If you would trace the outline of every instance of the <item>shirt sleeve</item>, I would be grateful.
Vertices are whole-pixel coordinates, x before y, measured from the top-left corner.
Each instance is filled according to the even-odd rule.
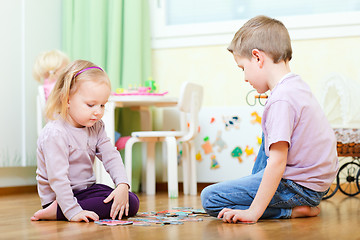
[[[105,169],[110,175],[112,179],[116,186],[121,183],[129,184],[126,173],[125,169],[120,153],[110,141],[106,134],[105,129],[104,123],[100,120],[100,127],[98,131],[98,139],[96,151],[96,155],[103,163]]]
[[[266,151],[269,152],[271,145],[278,142],[283,141],[288,142],[290,149],[291,145],[291,137],[293,133],[294,124],[295,122],[296,114],[294,110],[288,102],[284,101],[278,101],[273,103],[269,108],[266,114],[265,125],[265,129],[267,141],[266,146]]]
[[[74,196],[71,186],[69,175],[69,144],[67,144],[66,135],[58,131],[51,131],[46,138],[42,143],[42,147],[46,169],[49,184],[51,188],[55,193],[57,202],[66,218],[69,220],[78,213],[83,210],[79,204]]]

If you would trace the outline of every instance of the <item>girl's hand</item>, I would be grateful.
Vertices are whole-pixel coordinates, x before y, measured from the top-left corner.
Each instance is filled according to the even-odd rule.
[[[225,208],[221,210],[217,217],[218,218],[223,218],[223,222],[232,223],[242,222],[243,223],[256,223],[258,219],[248,210],[235,210],[227,208]]]
[[[104,203],[109,203],[112,199],[113,201],[110,213],[110,217],[114,220],[118,213],[119,213],[119,218],[118,216],[119,221],[121,219],[123,215],[128,216],[129,207],[128,200],[129,192],[129,188],[127,184],[119,184],[104,201]]]
[[[77,222],[84,221],[88,223],[90,219],[94,221],[100,220],[99,219],[99,217],[95,212],[91,211],[83,210],[77,214],[72,218],[69,220],[72,222]]]

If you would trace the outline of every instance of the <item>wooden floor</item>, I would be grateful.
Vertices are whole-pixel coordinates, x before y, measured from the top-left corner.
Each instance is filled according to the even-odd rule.
[[[40,202],[36,193],[27,193],[15,195],[0,196],[0,239],[82,239],[86,240],[95,239],[143,239],[148,240],[155,239],[159,240],[164,239],[170,240],[185,239],[222,239],[254,239],[258,240],[277,239],[314,239],[318,240],[325,239],[360,239],[360,197],[347,197],[339,192],[335,196],[321,203],[321,212],[319,217],[287,220],[265,220],[253,225],[235,224],[226,224],[215,218],[207,217],[201,222],[187,222],[183,225],[147,226],[103,226],[92,223],[78,223],[47,221],[32,222],[29,219],[40,206]],[[199,196],[181,196],[177,199],[168,199],[166,193],[161,193],[154,196],[139,195],[141,204],[140,211],[157,211],[169,209],[173,207],[185,207],[202,208]]]

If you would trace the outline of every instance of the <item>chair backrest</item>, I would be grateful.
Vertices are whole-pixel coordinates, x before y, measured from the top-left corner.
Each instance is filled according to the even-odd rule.
[[[36,100],[37,102],[37,129],[38,137],[44,124],[44,110],[46,101],[44,89],[42,85],[38,87],[38,91]]]
[[[180,140],[185,141],[191,140],[195,138],[198,132],[198,128],[199,124],[198,117],[200,109],[202,104],[203,94],[203,86],[194,83],[184,82],[181,88],[180,95],[178,103],[178,109],[182,112],[188,114],[188,125],[189,123],[188,133]]]

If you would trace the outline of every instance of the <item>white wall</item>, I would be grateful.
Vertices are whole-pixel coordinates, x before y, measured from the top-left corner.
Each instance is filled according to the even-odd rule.
[[[12,166],[10,167],[0,168],[0,187],[9,186],[32,185],[36,183],[35,178],[36,152],[36,106],[35,102],[38,83],[32,78],[32,69],[35,58],[41,52],[61,47],[61,0],[13,0],[11,1],[1,0],[0,17],[0,28],[2,32],[0,40],[1,51],[0,60],[1,71],[0,72],[0,100],[2,103],[2,112],[0,120],[0,166]],[[33,167],[24,167],[29,165]]]
[[[177,96],[182,82],[187,81],[192,81],[201,84],[205,86],[203,106],[237,106],[246,105],[245,96],[252,88],[248,83],[244,82],[244,73],[237,67],[232,55],[226,49],[226,45],[212,46],[161,49],[153,49],[153,77],[158,83],[160,90],[164,90],[169,91],[170,95]],[[290,62],[291,70],[296,73],[302,76],[304,80],[309,84],[314,94],[318,97],[323,94],[321,82],[325,76],[332,72],[338,72],[360,83],[360,34],[356,37],[350,37],[306,40],[300,40],[292,41],[293,53],[293,58]]]

